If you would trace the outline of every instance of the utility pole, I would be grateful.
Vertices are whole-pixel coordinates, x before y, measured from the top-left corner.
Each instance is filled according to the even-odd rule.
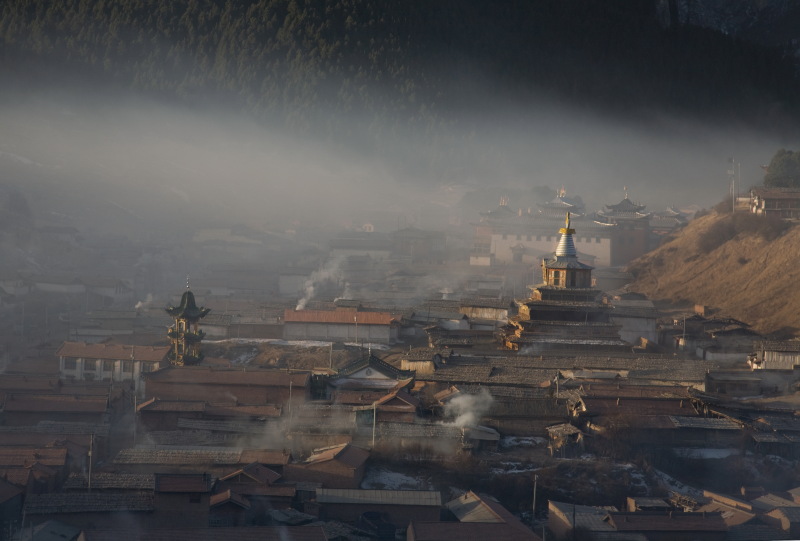
[[[88,478],[87,485],[88,493],[91,493],[92,473],[93,452],[94,434],[93,432],[90,436],[90,447],[88,455],[89,464],[88,473]]]
[[[372,447],[374,450],[375,444],[376,422],[376,407],[377,401],[373,402],[373,411],[372,442]]]
[[[538,474],[534,474],[533,500],[532,507],[532,524],[533,526],[533,521],[535,521],[536,515],[536,496],[537,488]]]

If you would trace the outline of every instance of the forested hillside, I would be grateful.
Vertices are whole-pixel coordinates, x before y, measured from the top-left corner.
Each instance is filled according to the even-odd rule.
[[[375,141],[376,132],[402,126],[430,132],[457,117],[451,113],[497,106],[507,100],[524,103],[534,96],[547,95],[569,104],[636,115],[660,110],[774,127],[795,120],[800,92],[793,59],[782,50],[744,42],[713,30],[664,22],[663,2],[636,0],[601,2],[581,0],[506,0],[495,2],[456,0],[386,2],[379,0],[254,0],[237,2],[218,0],[5,0],[0,9],[3,76],[11,87],[14,81],[92,81],[200,106],[223,103],[267,121],[279,122],[299,131],[323,127],[331,136],[343,128],[340,117],[356,118]]]

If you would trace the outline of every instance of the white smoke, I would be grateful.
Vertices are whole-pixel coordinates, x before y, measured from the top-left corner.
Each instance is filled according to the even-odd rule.
[[[138,301],[134,307],[137,312],[143,309],[149,308],[153,301],[153,295],[150,293],[148,293],[144,301]]]
[[[328,260],[322,268],[312,273],[306,281],[304,285],[304,292],[303,297],[297,302],[296,310],[303,310],[307,304],[314,296],[318,287],[326,281],[339,281],[342,277],[341,266],[343,258],[335,258]]]
[[[455,418],[449,423],[460,427],[477,426],[481,419],[490,409],[494,401],[493,398],[487,389],[481,388],[477,394],[459,394],[448,402],[444,409],[444,414],[446,418]]]

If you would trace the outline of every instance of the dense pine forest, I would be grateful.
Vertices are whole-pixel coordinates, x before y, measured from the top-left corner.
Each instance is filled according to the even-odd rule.
[[[190,103],[223,101],[260,118],[280,121],[300,129],[343,113],[360,115],[365,123],[387,120],[431,128],[462,109],[478,107],[486,100],[521,100],[543,93],[576,105],[640,112],[654,109],[773,123],[797,113],[798,80],[794,59],[782,50],[741,41],[712,30],[666,22],[655,1],[513,0],[486,2],[454,0],[386,2],[378,0],[253,0],[249,1],[195,0],[156,1],[150,0],[6,0],[0,8],[0,39],[4,69],[17,74],[31,72],[113,84]]]

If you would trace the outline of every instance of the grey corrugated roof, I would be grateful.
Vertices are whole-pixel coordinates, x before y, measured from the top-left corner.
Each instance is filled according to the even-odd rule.
[[[717,430],[741,430],[742,425],[730,419],[722,418],[685,417],[681,416],[670,416],[671,421],[675,424],[676,428],[695,428]]]
[[[437,491],[403,490],[378,490],[344,489],[318,488],[316,492],[316,498],[318,503],[331,503],[393,505],[433,506],[438,507],[442,505],[441,493]]]
[[[124,449],[119,452],[114,460],[114,464],[169,464],[174,465],[197,464],[216,464],[227,465],[238,464],[241,453],[240,450],[232,449],[224,451],[208,450],[164,449]]]
[[[148,490],[152,491],[154,487],[154,474],[103,473],[94,473],[92,476],[92,488],[99,490],[117,489],[126,490]],[[63,486],[63,490],[85,490],[88,486],[88,477],[81,474],[71,474],[65,482]]]
[[[104,493],[58,493],[29,495],[26,499],[24,510],[27,514],[79,513],[100,512],[112,512],[127,511],[132,512],[153,511],[155,507],[152,493],[132,493],[112,494]]]

